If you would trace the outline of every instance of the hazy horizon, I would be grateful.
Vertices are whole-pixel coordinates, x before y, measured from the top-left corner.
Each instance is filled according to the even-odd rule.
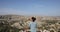
[[[60,0],[0,0],[0,15],[4,15],[7,14],[5,15],[9,14],[20,15],[31,15],[29,16],[33,15],[44,16],[60,16]]]

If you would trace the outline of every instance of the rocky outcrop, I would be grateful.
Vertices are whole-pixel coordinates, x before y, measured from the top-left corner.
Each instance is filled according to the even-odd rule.
[[[31,20],[31,19],[30,15],[29,17],[17,15],[1,15],[0,18],[0,22],[4,23],[5,21],[7,25],[8,24],[12,27],[14,27],[18,29],[24,29],[25,27],[29,27],[28,23],[29,24]],[[48,16],[50,17],[46,16],[35,16],[37,20],[36,19],[37,25],[37,29],[40,28],[40,29],[44,29],[48,28],[48,29],[52,28],[57,31],[59,28],[60,30],[59,26],[60,28],[60,17],[52,17]]]

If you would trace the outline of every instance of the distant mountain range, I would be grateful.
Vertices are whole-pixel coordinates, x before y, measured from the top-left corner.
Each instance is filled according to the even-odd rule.
[[[35,17],[40,20],[40,19],[45,20],[60,20],[60,16],[34,16]],[[8,17],[12,17],[13,19],[16,18],[16,19],[21,18],[27,18],[31,17],[29,18],[34,17],[32,16],[28,16],[20,15],[16,15],[10,14],[12,15],[0,15],[1,18],[1,16],[7,18]]]

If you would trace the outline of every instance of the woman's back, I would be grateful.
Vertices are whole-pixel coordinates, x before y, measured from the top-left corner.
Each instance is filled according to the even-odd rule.
[[[30,30],[33,32],[37,31],[36,30],[36,26],[37,26],[36,22],[30,22],[29,27],[30,25]]]

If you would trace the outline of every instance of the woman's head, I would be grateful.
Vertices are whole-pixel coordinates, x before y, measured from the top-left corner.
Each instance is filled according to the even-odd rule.
[[[36,19],[35,17],[32,17],[32,18],[33,23]]]

